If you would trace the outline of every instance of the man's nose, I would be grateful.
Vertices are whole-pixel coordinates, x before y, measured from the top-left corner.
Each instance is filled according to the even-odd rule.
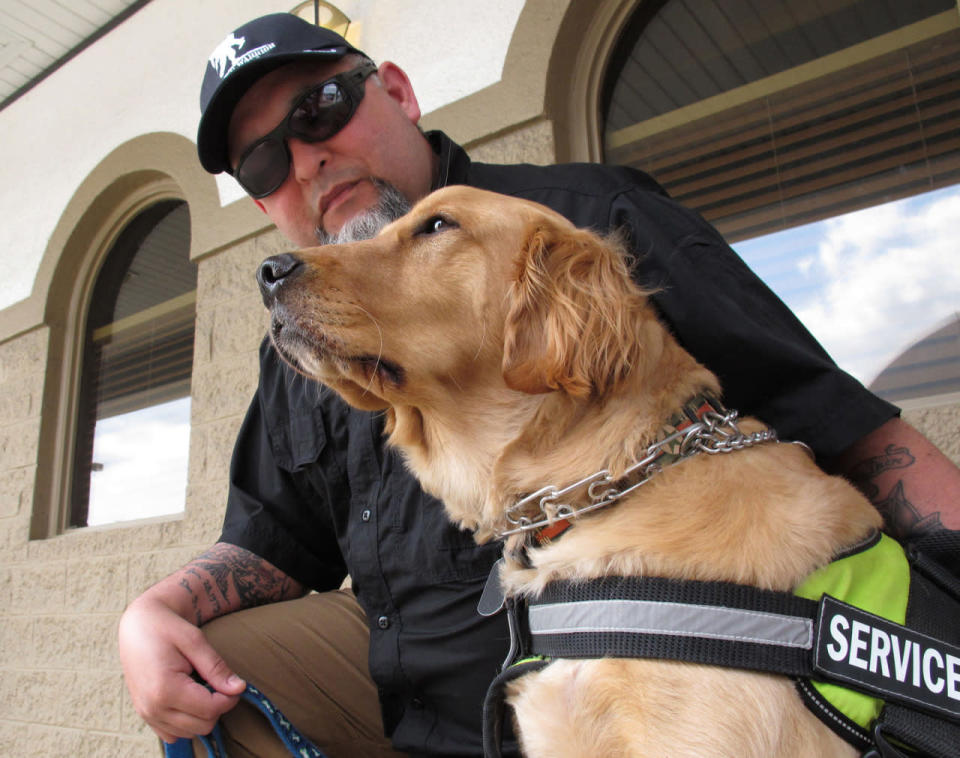
[[[308,182],[314,179],[325,167],[328,157],[328,152],[323,141],[314,143],[306,142],[291,136],[287,138],[287,146],[292,166],[290,171],[298,182]]]
[[[283,285],[298,274],[303,265],[302,261],[290,252],[266,258],[260,265],[257,271],[257,279],[264,303],[267,307],[271,307]]]

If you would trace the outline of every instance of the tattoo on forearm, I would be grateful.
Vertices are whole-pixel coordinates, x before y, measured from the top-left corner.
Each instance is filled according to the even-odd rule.
[[[186,573],[195,577],[203,589],[211,608],[210,618],[221,615],[222,609],[220,598],[226,596],[225,591],[219,595],[213,591],[213,587],[208,579],[200,574],[198,570],[192,566],[187,566]],[[193,600],[195,608],[199,608],[199,598],[195,595]]]
[[[201,625],[229,611],[292,598],[298,594],[300,586],[282,572],[251,552],[235,546],[219,543],[192,561],[185,568],[179,584],[188,593],[197,625]]]
[[[903,537],[910,535],[914,536],[941,527],[940,512],[934,512],[925,516],[916,509],[905,496],[903,483],[901,479],[884,499],[873,501],[882,514],[892,534]]]
[[[199,598],[193,590],[189,581],[185,577],[180,579],[179,583],[181,587],[183,587],[190,597],[195,619],[198,626],[202,624],[202,615],[199,609]]]
[[[866,459],[858,463],[850,469],[849,474],[853,482],[867,495],[884,517],[888,530],[896,536],[916,535],[942,526],[939,512],[923,515],[914,506],[906,496],[903,478],[899,479],[884,497],[881,493],[880,488],[874,480],[882,474],[897,469],[907,469],[915,463],[916,459],[908,448],[891,445],[887,446],[882,455]]]
[[[891,444],[887,446],[883,455],[872,457],[858,463],[848,472],[851,478],[868,496],[871,500],[876,501],[879,495],[879,489],[871,480],[883,473],[890,470],[909,467],[915,462],[915,458],[907,448],[897,447]]]

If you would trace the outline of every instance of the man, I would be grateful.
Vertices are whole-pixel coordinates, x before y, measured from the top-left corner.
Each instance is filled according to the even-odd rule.
[[[221,715],[231,755],[284,755],[266,727],[236,704],[246,677],[267,693],[296,725],[332,756],[393,755],[393,749],[416,755],[480,755],[480,706],[484,690],[507,651],[505,620],[480,617],[474,609],[498,546],[478,546],[446,522],[440,504],[423,494],[393,452],[383,446],[380,417],[347,408],[337,397],[287,370],[267,343],[262,348],[260,385],[237,441],[223,535],[214,547],[134,600],[120,623],[120,650],[129,689],[138,712],[163,740],[208,732]],[[443,134],[419,132],[419,107],[408,78],[394,63],[375,67],[341,38],[282,13],[253,20],[228,37],[230,53],[212,56],[202,87],[198,153],[207,171],[230,171],[287,238],[299,246],[369,235],[433,188],[461,182],[550,204],[580,226],[624,230],[639,258],[636,277],[661,289],[655,304],[686,347],[721,376],[729,406],[767,420],[786,438],[808,441],[824,465],[858,474],[873,488],[893,530],[905,535],[916,522],[958,527],[953,494],[960,491],[960,472],[887,405],[839,370],[793,317],[698,216],[675,205],[649,177],[626,169],[600,166],[499,166],[475,164]],[[190,677],[195,672],[214,688],[212,694]],[[349,573],[354,591],[336,591]]]

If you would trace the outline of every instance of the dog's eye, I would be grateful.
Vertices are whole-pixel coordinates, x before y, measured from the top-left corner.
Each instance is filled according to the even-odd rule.
[[[418,228],[416,234],[421,235],[427,235],[434,234],[452,228],[456,228],[457,224],[451,220],[441,215],[437,215],[429,218]]]

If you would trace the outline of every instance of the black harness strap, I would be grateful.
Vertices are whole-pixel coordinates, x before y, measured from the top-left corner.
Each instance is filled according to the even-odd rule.
[[[528,617],[532,653],[551,657],[582,658],[612,657],[661,658],[771,672],[807,677],[813,673],[810,657],[818,603],[781,592],[767,591],[730,583],[681,581],[656,577],[612,577],[582,582],[558,582],[548,585],[543,595],[530,603]]]
[[[520,661],[506,668],[493,680],[485,696],[483,707],[483,748],[485,758],[502,758],[501,746],[506,704],[506,687],[512,681],[528,673],[541,670],[550,664],[550,660],[537,658],[529,660]]]
[[[552,658],[592,658],[603,657],[664,658],[806,676],[811,674],[810,654],[817,603],[785,593],[766,591],[731,583],[682,581],[660,578],[611,577],[582,582],[556,582],[548,585],[541,596],[524,609],[507,600],[513,651],[518,662],[504,668],[489,686],[483,709],[483,741],[485,758],[500,758],[507,685],[521,675],[546,668]],[[695,607],[693,613],[683,614],[683,606]],[[605,604],[600,614],[597,603]]]
[[[925,555],[913,550],[907,618],[908,625],[938,639],[960,646],[960,614],[957,600],[960,596],[960,576],[944,567],[950,565],[949,561],[916,560],[915,556]],[[933,716],[897,703],[887,702],[882,711],[876,728],[881,735],[911,746],[929,758],[957,758],[960,754],[960,723]],[[957,568],[960,558],[960,532],[952,531],[932,535],[942,541],[952,540],[951,552],[945,557],[953,561],[953,568]]]
[[[907,553],[911,564],[905,626],[824,595],[818,603],[787,593],[722,582],[681,581],[657,577],[608,577],[582,582],[554,582],[522,613],[510,599],[505,604],[512,618],[511,636],[522,662],[506,669],[491,685],[484,706],[484,754],[499,758],[506,687],[510,681],[549,665],[549,659],[618,657],[668,659],[783,674],[796,678],[803,701],[841,736],[866,752],[864,758],[902,758],[908,755],[929,758],[957,758],[960,754],[960,698],[957,694],[960,663],[960,531],[936,535],[937,545],[910,546]],[[882,711],[868,730],[850,720],[808,685],[807,679],[831,682],[885,701]]]
[[[887,758],[902,755],[889,741],[910,745],[931,758],[956,758],[960,753],[960,709],[946,697],[960,659],[955,601],[938,584],[912,571],[908,619],[913,628],[901,626],[824,595],[818,603],[786,593],[729,583],[684,581],[654,577],[611,577],[583,582],[554,582],[528,606],[526,632],[531,654],[548,657],[586,659],[608,657],[665,659],[783,674],[797,678],[804,701],[835,731],[856,746]],[[938,666],[925,696],[908,682],[875,677],[864,659],[858,668],[850,669],[846,652],[838,653],[840,639],[829,635],[850,625],[847,619],[904,650],[911,650],[914,666],[926,644]],[[840,713],[824,711],[822,697],[804,684],[811,678],[836,682],[887,701],[872,733],[854,724]],[[860,631],[856,651],[851,648],[850,661],[869,654],[866,632]],[[898,665],[911,664],[904,657]],[[920,680],[919,670],[911,678]]]

